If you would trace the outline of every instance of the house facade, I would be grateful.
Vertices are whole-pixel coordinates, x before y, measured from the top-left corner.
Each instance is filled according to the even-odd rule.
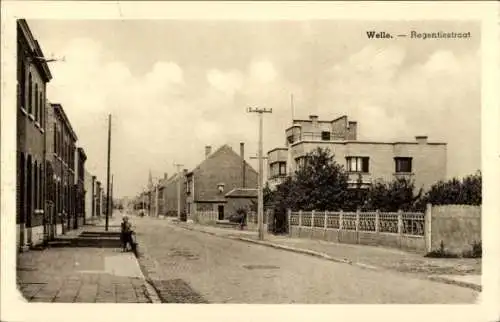
[[[75,207],[76,213],[75,228],[82,226],[85,222],[85,203],[86,199],[85,178],[85,164],[87,157],[83,148],[78,146],[76,153],[76,163],[75,188],[74,186],[75,192]]]
[[[95,177],[88,171],[84,169],[84,189],[85,193],[84,204],[84,213],[85,223],[89,223],[93,221],[95,216],[95,208],[94,204],[95,200],[94,196],[95,194]]]
[[[268,152],[268,183],[272,189],[284,180],[288,175],[292,174],[305,163],[305,155],[319,148],[329,149],[334,155],[335,161],[343,166],[348,173],[350,186],[355,188],[361,178],[361,187],[368,187],[376,180],[390,181],[396,178],[409,178],[413,180],[416,188],[427,189],[437,181],[446,179],[447,147],[446,143],[436,142],[429,142],[427,136],[416,136],[415,141],[401,142],[403,141],[388,142],[357,140],[357,133],[358,127],[357,122],[348,121],[347,116],[343,116],[332,121],[320,121],[316,115],[311,115],[309,120],[294,120],[293,125],[286,130],[286,146],[273,149]]]
[[[208,211],[217,212],[219,220],[222,220],[233,214],[228,212],[226,194],[236,188],[256,187],[258,180],[257,172],[245,161],[244,154],[244,146],[242,142],[240,145],[240,154],[237,154],[229,145],[224,145],[212,153],[210,145],[205,148],[205,160],[199,164],[196,168],[186,174],[186,211],[189,216],[199,211]]]
[[[17,166],[16,173],[17,177],[16,190],[17,209],[16,220],[18,249],[23,250],[43,239],[44,233],[45,215],[45,179],[46,175],[45,160],[46,114],[45,108],[46,96],[46,85],[53,77],[44,59],[44,55],[38,42],[34,37],[28,25],[24,19],[19,19],[17,23],[17,132],[16,152]]]
[[[174,217],[178,216],[178,210],[179,204],[181,213],[186,213],[186,199],[187,195],[186,188],[186,175],[188,170],[184,169],[182,173],[177,173],[164,180],[163,185],[163,195],[162,197],[164,201],[164,215],[167,216]],[[180,204],[178,202],[180,196]]]
[[[52,197],[51,202],[54,204],[56,225],[61,225],[61,233],[77,227],[76,190],[76,145],[77,137],[65,112],[61,104],[50,104],[48,115],[48,121],[50,125],[50,132],[47,143],[47,161],[50,165],[53,174],[52,178],[55,192]]]

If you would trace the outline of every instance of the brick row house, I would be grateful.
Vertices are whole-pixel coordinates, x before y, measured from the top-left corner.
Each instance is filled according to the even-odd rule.
[[[151,203],[153,210],[158,204],[158,211],[153,211],[151,215],[177,217],[179,206],[183,218],[194,218],[198,214],[215,213],[218,220],[227,220],[229,216],[235,214],[238,208],[249,208],[257,201],[257,189],[258,174],[245,160],[243,143],[240,143],[240,154],[236,153],[229,145],[223,145],[213,153],[211,146],[205,146],[205,158],[192,170],[185,169],[169,177],[165,174],[163,178],[139,195],[136,199],[136,205],[141,204],[146,196],[153,196]]]
[[[205,148],[205,159],[196,167],[191,171],[186,174],[186,211],[189,216],[200,211],[211,211],[216,212],[219,220],[223,220],[235,213],[236,209],[226,197],[226,194],[238,188],[257,188],[258,176],[257,172],[244,160],[244,144],[240,143],[240,156],[228,145],[224,145],[212,153],[210,145]]]
[[[70,229],[76,228],[83,223],[85,208],[85,196],[87,192],[84,183],[84,176],[86,156],[83,148],[77,148],[77,137],[71,126],[69,120],[60,104],[51,104],[47,98],[47,84],[51,81],[52,75],[39,43],[34,37],[25,19],[19,19],[17,24],[17,133],[16,156],[17,160],[16,205],[17,248],[22,251],[52,239]]]
[[[346,115],[333,120],[319,120],[317,115],[311,115],[308,120],[293,120],[293,124],[285,130],[286,146],[273,149],[268,152],[268,185],[273,188],[298,169],[304,165],[306,154],[315,150],[319,147],[329,149],[334,155],[335,161],[343,166],[348,173],[350,187],[356,187],[360,182],[362,187],[368,187],[376,180],[382,180],[389,181],[393,179],[402,177],[414,180],[416,189],[422,188],[426,189],[436,182],[446,178],[447,148],[446,143],[436,142],[429,142],[427,136],[416,136],[414,141],[397,141],[391,142],[358,140],[358,122],[350,121]]]

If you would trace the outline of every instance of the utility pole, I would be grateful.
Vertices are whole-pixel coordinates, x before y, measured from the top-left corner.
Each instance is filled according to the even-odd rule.
[[[107,166],[107,197],[108,201],[107,204],[107,208],[105,222],[105,231],[108,231],[109,227],[109,216],[110,204],[109,200],[110,194],[110,164],[111,144],[111,114],[109,114],[108,123],[108,145]]]
[[[259,146],[258,153],[259,163],[259,167],[258,190],[258,221],[259,237],[259,241],[264,239],[263,214],[263,113],[272,113],[272,109],[260,108],[248,108],[247,111],[249,113],[259,113]]]
[[[181,219],[181,170],[180,170],[183,165],[181,164],[174,164],[175,167],[176,165],[177,170],[177,174],[178,178],[177,183],[177,215],[180,222]]]
[[[114,191],[113,187],[115,186],[113,186],[114,180],[114,175],[111,175],[111,183],[110,202],[111,210],[110,215],[112,218],[113,214],[114,204],[113,199]]]

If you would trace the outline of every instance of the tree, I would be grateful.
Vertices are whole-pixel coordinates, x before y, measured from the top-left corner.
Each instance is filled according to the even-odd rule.
[[[390,182],[378,181],[374,183],[368,192],[366,206],[364,207],[373,210],[378,210],[388,212],[394,212],[400,210],[407,211],[412,210],[422,195],[422,189],[419,190],[417,194],[415,194],[415,186],[412,180],[405,178],[398,178]]]
[[[343,167],[334,161],[334,157],[328,149],[323,149],[319,148],[314,151],[307,154],[303,166],[296,172],[294,177],[288,179],[283,183],[278,186],[275,196],[275,203],[288,206],[288,208],[306,210],[338,210],[342,208],[347,187],[347,174],[344,172]]]

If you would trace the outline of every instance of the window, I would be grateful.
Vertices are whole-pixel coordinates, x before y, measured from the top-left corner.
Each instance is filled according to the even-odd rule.
[[[369,171],[369,157],[348,157],[346,158],[347,162],[347,171],[350,172],[357,172],[368,173]]]
[[[52,152],[57,153],[57,129],[56,124],[55,122],[53,127],[54,133],[53,139],[54,141],[53,143],[54,151]]]
[[[412,171],[412,158],[406,157],[396,157],[395,160],[395,172],[398,173],[411,173]]]
[[[331,137],[331,133],[326,131],[324,131],[321,133],[321,137],[323,141],[329,141]]]
[[[279,165],[279,175],[286,175],[286,162],[280,162]]]
[[[39,109],[40,107],[39,115],[40,125],[43,129],[44,127],[44,119],[45,107],[43,103],[43,94],[44,93],[40,92],[39,99]]]
[[[25,63],[23,59],[21,59],[20,76],[20,99],[21,97],[20,103],[22,108],[26,108],[26,102],[25,91],[26,83],[25,85],[26,80],[26,76]]]
[[[34,113],[35,121],[38,121],[39,119],[39,97],[38,88],[38,84],[35,84],[35,88],[34,93],[35,97],[34,98]]]
[[[33,96],[32,89],[32,76],[30,72],[29,76],[29,80],[28,87],[29,85],[28,94],[28,113],[31,114],[33,113],[32,106],[32,99],[33,101],[32,94]]]
[[[294,137],[295,136],[292,135],[288,136],[287,140],[289,144],[292,144],[294,141]]]

